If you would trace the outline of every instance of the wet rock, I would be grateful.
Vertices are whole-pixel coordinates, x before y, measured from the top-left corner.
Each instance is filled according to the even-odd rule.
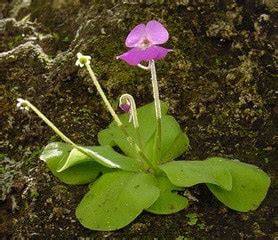
[[[130,230],[132,234],[136,234],[137,236],[137,234],[141,235],[142,233],[143,232],[147,230],[148,226],[146,224],[142,223],[135,223],[134,225],[133,223]]]
[[[233,25],[230,24],[223,21],[219,21],[219,22],[212,24],[206,32],[207,36],[210,37],[216,37],[230,40],[232,37],[236,36],[236,31]]]
[[[69,214],[69,210],[61,207],[54,207],[53,210],[53,217],[55,218],[59,218],[64,217],[68,212]]]
[[[262,2],[273,12],[277,12],[278,10],[278,3],[275,1],[270,0],[266,0]]]
[[[54,186],[51,190],[53,195],[57,200],[61,201],[61,203],[65,204],[69,202],[73,198],[72,194],[65,186],[61,185],[58,185]]]
[[[258,165],[274,176],[274,148],[267,150],[268,163],[262,160],[260,149],[274,145],[274,115],[275,108],[274,80],[275,76],[273,22],[273,14],[264,7],[252,6],[244,1],[130,1],[116,1],[62,0],[52,1],[32,1],[28,7],[21,7],[16,14],[16,20],[11,17],[11,11],[18,1],[0,5],[0,11],[5,18],[0,21],[0,137],[0,151],[6,154],[11,159],[22,164],[19,175],[24,175],[31,179],[35,187],[32,196],[31,191],[15,213],[4,212],[6,222],[10,224],[13,220],[13,214],[18,214],[16,228],[13,232],[3,225],[5,235],[13,234],[14,238],[46,236],[49,240],[61,235],[62,230],[64,239],[74,237],[90,237],[93,233],[79,225],[74,215],[74,210],[86,191],[86,187],[65,186],[49,173],[44,163],[40,162],[36,154],[30,159],[30,152],[39,152],[49,141],[62,141],[32,113],[23,113],[16,109],[16,98],[21,97],[28,98],[69,137],[80,144],[89,145],[97,144],[97,132],[109,124],[111,117],[103,107],[100,99],[85,70],[75,67],[76,53],[81,52],[92,56],[92,66],[110,100],[117,106],[117,100],[120,95],[127,92],[134,96],[138,107],[152,100],[150,77],[148,73],[119,61],[114,58],[126,50],[124,39],[132,27],[141,22],[146,22],[151,19],[158,19],[168,28],[171,37],[166,46],[174,50],[166,59],[157,63],[157,68],[162,99],[171,106],[170,111],[188,134],[191,140],[191,151],[180,159],[202,159],[212,155],[222,155],[240,159]],[[235,239],[268,235],[273,233],[271,219],[274,212],[273,191],[266,200],[267,209],[260,209],[247,217],[224,208],[208,193],[206,188],[196,187],[191,191],[199,201],[193,199],[190,206],[209,226],[203,231],[198,231],[193,226],[189,229],[183,212],[168,216],[158,216],[144,214],[127,228],[109,233],[109,237],[129,238],[144,233],[144,237],[173,238],[186,233],[187,237],[204,238],[214,237],[221,239],[229,237]],[[6,178],[7,187],[16,186],[14,191],[21,195],[28,186],[17,185],[16,178]],[[97,237],[105,237],[108,233],[98,232]],[[6,195],[11,199],[10,191],[6,191]],[[255,220],[258,225],[252,226]]]
[[[24,8],[28,8],[30,5],[32,1],[33,0],[13,0],[11,4],[10,16],[14,18],[16,18],[20,10]]]
[[[71,6],[71,5],[73,6],[80,5],[80,0],[53,0],[52,3],[52,7],[55,9],[59,9],[65,7]]]

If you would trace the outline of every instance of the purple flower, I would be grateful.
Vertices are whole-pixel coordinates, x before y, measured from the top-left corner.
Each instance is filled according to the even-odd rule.
[[[131,105],[128,103],[123,103],[118,106],[126,113],[130,111]]]
[[[131,65],[136,65],[143,61],[158,60],[164,58],[171,49],[167,49],[159,46],[158,45],[162,44],[168,41],[169,37],[169,34],[165,27],[157,21],[153,20],[146,24],[140,24],[133,28],[127,37],[125,43],[126,47],[133,48],[128,51],[117,57],[117,59],[121,59],[125,61]]]

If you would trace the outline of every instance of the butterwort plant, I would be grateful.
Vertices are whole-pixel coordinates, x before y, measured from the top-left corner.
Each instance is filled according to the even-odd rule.
[[[205,160],[182,160],[178,158],[189,149],[189,140],[173,116],[167,114],[167,105],[159,99],[159,90],[155,62],[165,57],[171,50],[160,46],[168,41],[169,35],[165,27],[157,21],[153,21],[135,27],[128,35],[125,44],[130,50],[116,57],[135,67],[139,67],[150,72],[154,102],[145,105],[137,109],[134,98],[128,94],[123,94],[119,100],[119,106],[125,113],[118,115],[111,105],[96,77],[90,65],[91,57],[78,53],[76,65],[87,69],[92,81],[113,118],[111,124],[105,129],[99,132],[98,137],[99,146],[83,146],[74,142],[64,134],[33,105],[28,100],[18,99],[18,107],[25,110],[32,110],[50,127],[60,136],[63,142],[53,142],[47,145],[40,157],[47,165],[54,175],[64,183],[76,185],[83,184],[89,184],[89,190],[77,207],[76,216],[82,225],[89,229],[110,231],[122,228],[130,223],[143,211],[164,215],[180,211],[188,207],[188,199],[178,193],[187,188],[199,184],[205,184],[216,198],[226,206],[236,211],[245,212],[257,209],[265,197],[270,184],[270,179],[267,174],[254,165],[247,164],[238,160],[219,157],[211,157]]]

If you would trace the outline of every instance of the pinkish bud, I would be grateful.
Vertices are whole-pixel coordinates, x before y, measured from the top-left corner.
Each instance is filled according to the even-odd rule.
[[[120,104],[119,106],[125,113],[126,111],[126,113],[130,111],[131,105],[128,103],[122,103],[124,104]]]

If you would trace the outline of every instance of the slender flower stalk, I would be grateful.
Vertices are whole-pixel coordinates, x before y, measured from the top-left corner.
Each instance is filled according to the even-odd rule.
[[[141,64],[137,64],[137,66],[144,70],[148,70],[146,71],[150,70],[150,64],[147,66],[145,66]]]
[[[78,60],[76,61],[76,65],[82,67],[85,65],[93,82],[102,98],[110,113],[114,119],[117,125],[126,137],[126,138],[129,143],[135,150],[139,155],[141,159],[145,164],[155,172],[157,171],[156,169],[153,165],[145,155],[143,151],[132,138],[128,133],[123,124],[114,110],[102,89],[90,65],[90,61],[91,57],[89,56],[81,55],[83,54],[79,53],[77,55]]]
[[[156,120],[156,124],[157,128],[155,141],[154,148],[154,153],[155,165],[157,165],[161,159],[161,120],[162,116],[161,111],[161,106],[159,96],[159,91],[157,77],[156,71],[155,62],[154,60],[150,60],[148,66],[145,66],[141,64],[137,64],[137,66],[144,70],[151,71],[151,76],[153,91],[153,95],[155,107]]]
[[[150,63],[151,77],[153,89],[153,94],[155,106],[155,110],[156,116],[157,119],[161,119],[161,108],[160,104],[159,93],[157,77],[156,71],[155,64],[154,60],[151,60]]]
[[[143,149],[143,143],[139,130],[139,124],[137,114],[136,104],[134,99],[132,95],[128,94],[124,94],[120,97],[119,101],[119,105],[122,110],[130,113],[130,120],[128,120],[133,122],[133,125],[136,132],[139,143],[140,148]]]
[[[123,125],[118,116],[114,110],[106,96],[101,87],[90,65],[90,63],[91,57],[89,56],[84,55],[78,52],[77,57],[78,58],[75,64],[76,66],[80,66],[81,68],[85,65],[93,82],[97,89],[105,104],[113,118],[119,127]]]
[[[122,126],[123,125],[121,121],[116,113],[112,107],[110,103],[102,89],[88,61],[87,63],[86,61],[85,65],[93,82],[102,98],[110,113],[117,124],[118,126]]]
[[[80,146],[75,143],[59,130],[46,116],[42,113],[32,104],[27,100],[25,100],[21,98],[17,99],[17,102],[18,100],[17,106],[19,109],[23,109],[27,110],[31,109],[33,111],[50,127],[57,135],[61,137],[62,140],[71,145],[79,151],[85,155],[91,158],[94,158],[99,159],[103,161],[109,162],[109,163],[112,167],[116,168],[120,167],[118,165],[113,163],[108,159],[100,155],[96,152],[91,150],[88,150]]]
[[[161,158],[161,109],[160,105],[157,79],[155,65],[154,61],[162,59],[167,56],[168,53],[173,50],[159,46],[165,43],[169,40],[169,34],[166,28],[159,22],[155,20],[150,20],[146,25],[142,23],[134,27],[128,35],[125,41],[125,44],[130,50],[116,57],[120,59],[131,65],[136,65],[142,69],[149,71],[151,71],[151,76],[152,82],[156,116],[156,121],[157,129],[156,133],[154,149],[154,153],[155,165],[157,165]],[[148,66],[145,66],[140,63],[144,61],[150,62]]]
[[[155,106],[156,120],[157,129],[155,141],[154,150],[154,158],[156,162],[157,165],[161,159],[161,115],[161,108],[159,96],[159,91],[157,77],[155,65],[155,61],[153,60],[152,59],[149,63],[150,68],[151,72],[151,76],[153,91],[154,102]]]

